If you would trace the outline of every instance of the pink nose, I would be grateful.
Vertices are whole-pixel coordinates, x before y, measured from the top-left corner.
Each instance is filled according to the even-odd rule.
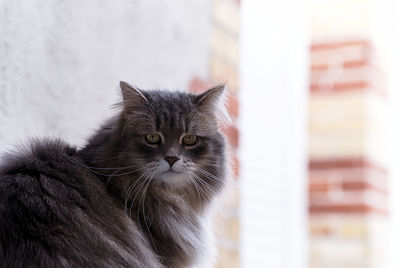
[[[165,159],[169,164],[172,168],[172,166],[173,164],[180,159],[179,157],[175,156],[166,156]]]

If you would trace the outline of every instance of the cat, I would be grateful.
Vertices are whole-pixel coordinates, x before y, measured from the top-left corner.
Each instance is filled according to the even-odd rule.
[[[118,114],[107,121],[88,141],[82,149],[77,149],[60,140],[49,139],[35,140],[27,147],[5,155],[0,163],[0,267],[138,267],[155,268],[170,267],[177,268],[197,265],[212,258],[209,254],[213,247],[209,242],[209,212],[227,182],[226,140],[218,128],[220,103],[224,93],[224,86],[217,86],[200,94],[155,90],[145,91],[120,81],[122,97]]]

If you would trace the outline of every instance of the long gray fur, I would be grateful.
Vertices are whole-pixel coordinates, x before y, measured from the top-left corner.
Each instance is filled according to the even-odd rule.
[[[205,241],[204,217],[215,198],[221,192],[226,180],[225,142],[217,127],[217,104],[224,90],[223,85],[213,88],[200,95],[180,92],[162,91],[141,91],[121,81],[122,100],[120,113],[106,122],[80,151],[59,140],[34,141],[28,148],[18,150],[3,157],[0,166],[0,267],[189,267],[206,255],[210,246]],[[174,151],[180,158],[180,176],[173,184],[160,175],[164,157]],[[152,132],[162,133],[163,141],[157,146],[149,146],[144,139],[145,135]],[[197,135],[199,141],[190,148],[181,144],[181,136],[186,133]]]

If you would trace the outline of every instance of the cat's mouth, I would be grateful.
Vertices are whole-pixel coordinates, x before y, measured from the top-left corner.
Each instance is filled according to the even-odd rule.
[[[183,173],[172,169],[171,167],[170,169],[162,173],[161,176],[171,177],[175,176],[179,176]]]
[[[167,184],[178,184],[182,183],[185,178],[185,177],[184,173],[171,169],[170,169],[166,171],[157,176],[158,179]]]
[[[163,173],[180,173],[180,172],[175,170],[171,168],[167,170]]]

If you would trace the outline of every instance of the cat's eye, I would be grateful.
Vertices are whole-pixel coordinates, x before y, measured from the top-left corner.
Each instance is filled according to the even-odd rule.
[[[159,134],[155,133],[148,133],[145,137],[147,142],[150,144],[156,144],[160,142],[161,140],[161,138]]]
[[[197,141],[197,137],[194,135],[186,135],[182,138],[182,142],[184,145],[191,146],[195,145]]]

